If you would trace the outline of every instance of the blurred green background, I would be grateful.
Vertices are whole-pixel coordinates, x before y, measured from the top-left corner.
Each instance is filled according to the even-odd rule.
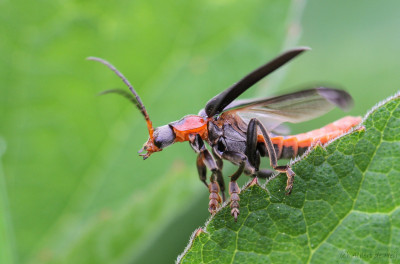
[[[189,114],[196,114],[210,98],[229,86],[251,70],[275,56],[284,49],[299,45],[309,46],[313,49],[291,63],[290,71],[280,71],[245,94],[249,97],[271,95],[320,84],[344,88],[353,95],[356,104],[349,114],[364,115],[375,103],[398,91],[400,82],[400,2],[392,0],[383,2],[333,0],[325,1],[253,0],[245,2],[224,0],[204,1],[44,1],[14,1],[0,0],[0,248],[0,263],[171,263],[184,248],[192,232],[207,220],[208,192],[198,179],[195,163],[196,155],[187,144],[177,144],[153,156],[144,162],[136,153],[148,137],[143,117],[129,102],[116,96],[95,96],[98,92],[112,88],[125,88],[119,79],[101,64],[84,60],[87,56],[98,56],[109,60],[127,76],[142,98],[155,125],[163,125]],[[344,115],[339,109],[321,118],[293,127],[294,133],[324,125]],[[224,169],[225,176],[233,171],[233,167],[227,164]]]

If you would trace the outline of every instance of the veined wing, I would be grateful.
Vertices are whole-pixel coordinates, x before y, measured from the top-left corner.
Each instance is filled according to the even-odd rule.
[[[236,100],[226,107],[221,115],[233,113],[237,114],[247,122],[252,118],[256,118],[260,120],[268,130],[272,130],[280,124],[284,122],[297,123],[313,119],[328,112],[337,106],[344,110],[351,108],[353,101],[350,95],[346,92],[342,90],[320,87],[321,88],[308,89],[280,96],[268,98],[251,100]]]

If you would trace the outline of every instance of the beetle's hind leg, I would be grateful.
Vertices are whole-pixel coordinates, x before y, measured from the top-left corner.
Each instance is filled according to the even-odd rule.
[[[250,120],[248,125],[247,136],[247,146],[246,153],[248,157],[249,161],[251,165],[255,166],[256,170],[258,170],[259,163],[256,158],[260,156],[259,155],[257,149],[257,145],[258,137],[257,128],[259,128],[262,134],[264,141],[268,154],[270,160],[270,164],[272,168],[280,172],[285,172],[287,176],[287,180],[286,193],[288,196],[291,192],[293,187],[294,178],[295,174],[289,166],[278,166],[277,161],[277,155],[273,144],[271,139],[262,123],[255,118]],[[266,176],[267,176],[267,173],[261,173]]]
[[[272,176],[274,172],[273,170],[263,169],[259,169],[260,163],[260,157],[261,155],[258,149],[257,134],[256,123],[254,122],[250,122],[248,126],[247,132],[246,149],[246,156],[247,154],[249,164],[255,168],[255,172],[256,173],[251,176],[256,177],[263,179],[268,179]]]

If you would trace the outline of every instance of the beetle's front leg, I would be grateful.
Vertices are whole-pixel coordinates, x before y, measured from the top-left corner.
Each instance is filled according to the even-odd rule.
[[[204,161],[204,154],[203,156],[200,152],[197,157],[196,164],[200,180],[204,183],[207,188],[208,188],[208,185],[206,181],[207,168]]]
[[[222,200],[224,202],[226,201],[225,192],[225,184],[222,173],[223,164],[223,160],[216,154],[215,154],[213,150],[213,156],[216,161],[216,162],[218,169],[216,172],[217,181],[219,185],[221,190]]]
[[[220,191],[224,192],[224,183],[222,185],[223,189],[221,190],[218,183],[222,178],[222,183],[223,183],[222,174],[216,162],[213,157],[210,153],[205,147],[204,142],[198,134],[194,135],[189,135],[189,141],[192,148],[198,153],[197,162],[196,162],[200,179],[208,188],[210,193],[209,198],[209,210],[211,214],[215,213],[219,206],[222,201],[221,197],[219,194]],[[206,178],[206,174],[207,168],[211,170],[212,173],[210,177],[210,183],[211,184],[207,185]]]
[[[247,159],[246,155],[242,154],[242,153],[230,151],[227,151],[222,154],[222,158],[230,161],[236,165],[240,165],[237,171],[231,176],[231,180],[229,184],[229,191],[231,203],[230,205],[231,209],[231,214],[234,218],[237,222],[237,218],[240,212],[239,211],[239,207],[240,207],[239,203],[240,199],[239,197],[240,189],[236,181],[240,177],[243,172],[244,171]]]
[[[252,152],[248,154],[249,158],[249,162],[253,165],[253,163],[256,163],[256,155],[254,152],[256,150],[257,142],[257,127],[259,128],[265,141],[265,145],[267,149],[270,161],[270,164],[272,168],[280,172],[285,172],[287,176],[287,180],[286,193],[288,196],[291,192],[293,187],[294,178],[295,174],[289,166],[278,166],[277,161],[277,157],[274,146],[271,139],[262,123],[257,120],[258,119],[252,118],[249,123],[247,133],[247,152]]]
[[[203,149],[199,154],[197,160],[197,166],[199,174],[200,180],[205,183],[206,187],[208,188],[210,193],[209,198],[210,202],[209,203],[209,209],[210,213],[215,213],[219,205],[222,201],[221,197],[219,194],[220,191],[222,191],[218,183],[218,174],[222,179],[222,175],[215,162],[207,149]],[[206,176],[207,166],[211,171],[212,173],[210,177],[210,183],[208,186],[206,180]],[[224,200],[225,200],[224,194],[223,196]]]

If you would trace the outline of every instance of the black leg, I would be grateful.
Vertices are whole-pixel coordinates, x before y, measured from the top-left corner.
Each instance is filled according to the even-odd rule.
[[[264,179],[268,179],[273,175],[274,171],[266,169],[261,169],[258,171],[257,172],[256,176],[259,178]]]
[[[222,178],[222,174],[219,169],[216,162],[213,157],[210,153],[205,147],[204,142],[198,134],[194,135],[193,134],[189,136],[189,142],[191,146],[195,151],[195,152],[199,154],[197,158],[197,166],[199,174],[200,180],[205,183],[208,188],[210,193],[209,198],[210,202],[209,203],[209,209],[210,213],[214,214],[222,201],[220,194],[219,196],[220,188],[218,182],[218,178]],[[212,173],[210,177],[210,183],[211,184],[207,185],[206,180],[206,168],[208,168]]]
[[[218,184],[219,184],[222,197],[222,201],[225,202],[226,199],[225,194],[225,184],[222,173],[220,170],[217,170],[216,172],[216,176]]]
[[[212,152],[215,160],[218,167],[218,169],[216,173],[217,179],[217,181],[219,185],[221,190],[222,200],[224,203],[226,199],[225,194],[225,184],[222,173],[223,164],[223,160],[217,155],[214,153],[214,149]]]
[[[230,204],[231,210],[231,214],[237,222],[237,218],[240,212],[239,211],[239,207],[240,207],[239,203],[240,199],[239,197],[240,189],[236,181],[239,178],[243,172],[246,164],[247,159],[246,155],[242,154],[242,153],[230,151],[227,151],[222,154],[222,158],[230,161],[235,164],[239,166],[238,170],[231,176],[231,180],[229,184],[229,191],[231,203]]]
[[[260,160],[260,155],[258,150],[257,149],[257,129],[256,122],[249,122],[247,130],[246,150],[246,154],[249,162],[255,169],[257,171],[259,170]]]
[[[210,175],[209,193],[210,191],[209,200],[209,209],[208,209],[211,214],[214,214],[219,207],[219,206],[222,201],[220,194],[219,196],[220,188],[218,182],[216,181],[217,177],[216,175],[216,171],[213,171],[211,177]]]
[[[257,138],[253,136],[256,131],[257,133],[257,126],[261,131],[263,137],[265,145],[267,149],[270,160],[270,164],[272,168],[280,172],[285,172],[287,176],[287,180],[286,193],[288,196],[291,192],[293,187],[294,178],[295,174],[289,166],[278,166],[277,161],[277,157],[273,143],[262,123],[257,120],[258,119],[253,118],[249,123],[247,133],[250,134],[250,140],[247,144],[247,149],[252,150],[256,148],[257,142]]]
[[[207,188],[208,188],[208,183],[207,185],[206,179],[207,169],[205,164],[203,160],[204,158],[202,154],[200,153],[197,158],[197,159],[196,163],[199,176],[200,180],[204,183]]]

